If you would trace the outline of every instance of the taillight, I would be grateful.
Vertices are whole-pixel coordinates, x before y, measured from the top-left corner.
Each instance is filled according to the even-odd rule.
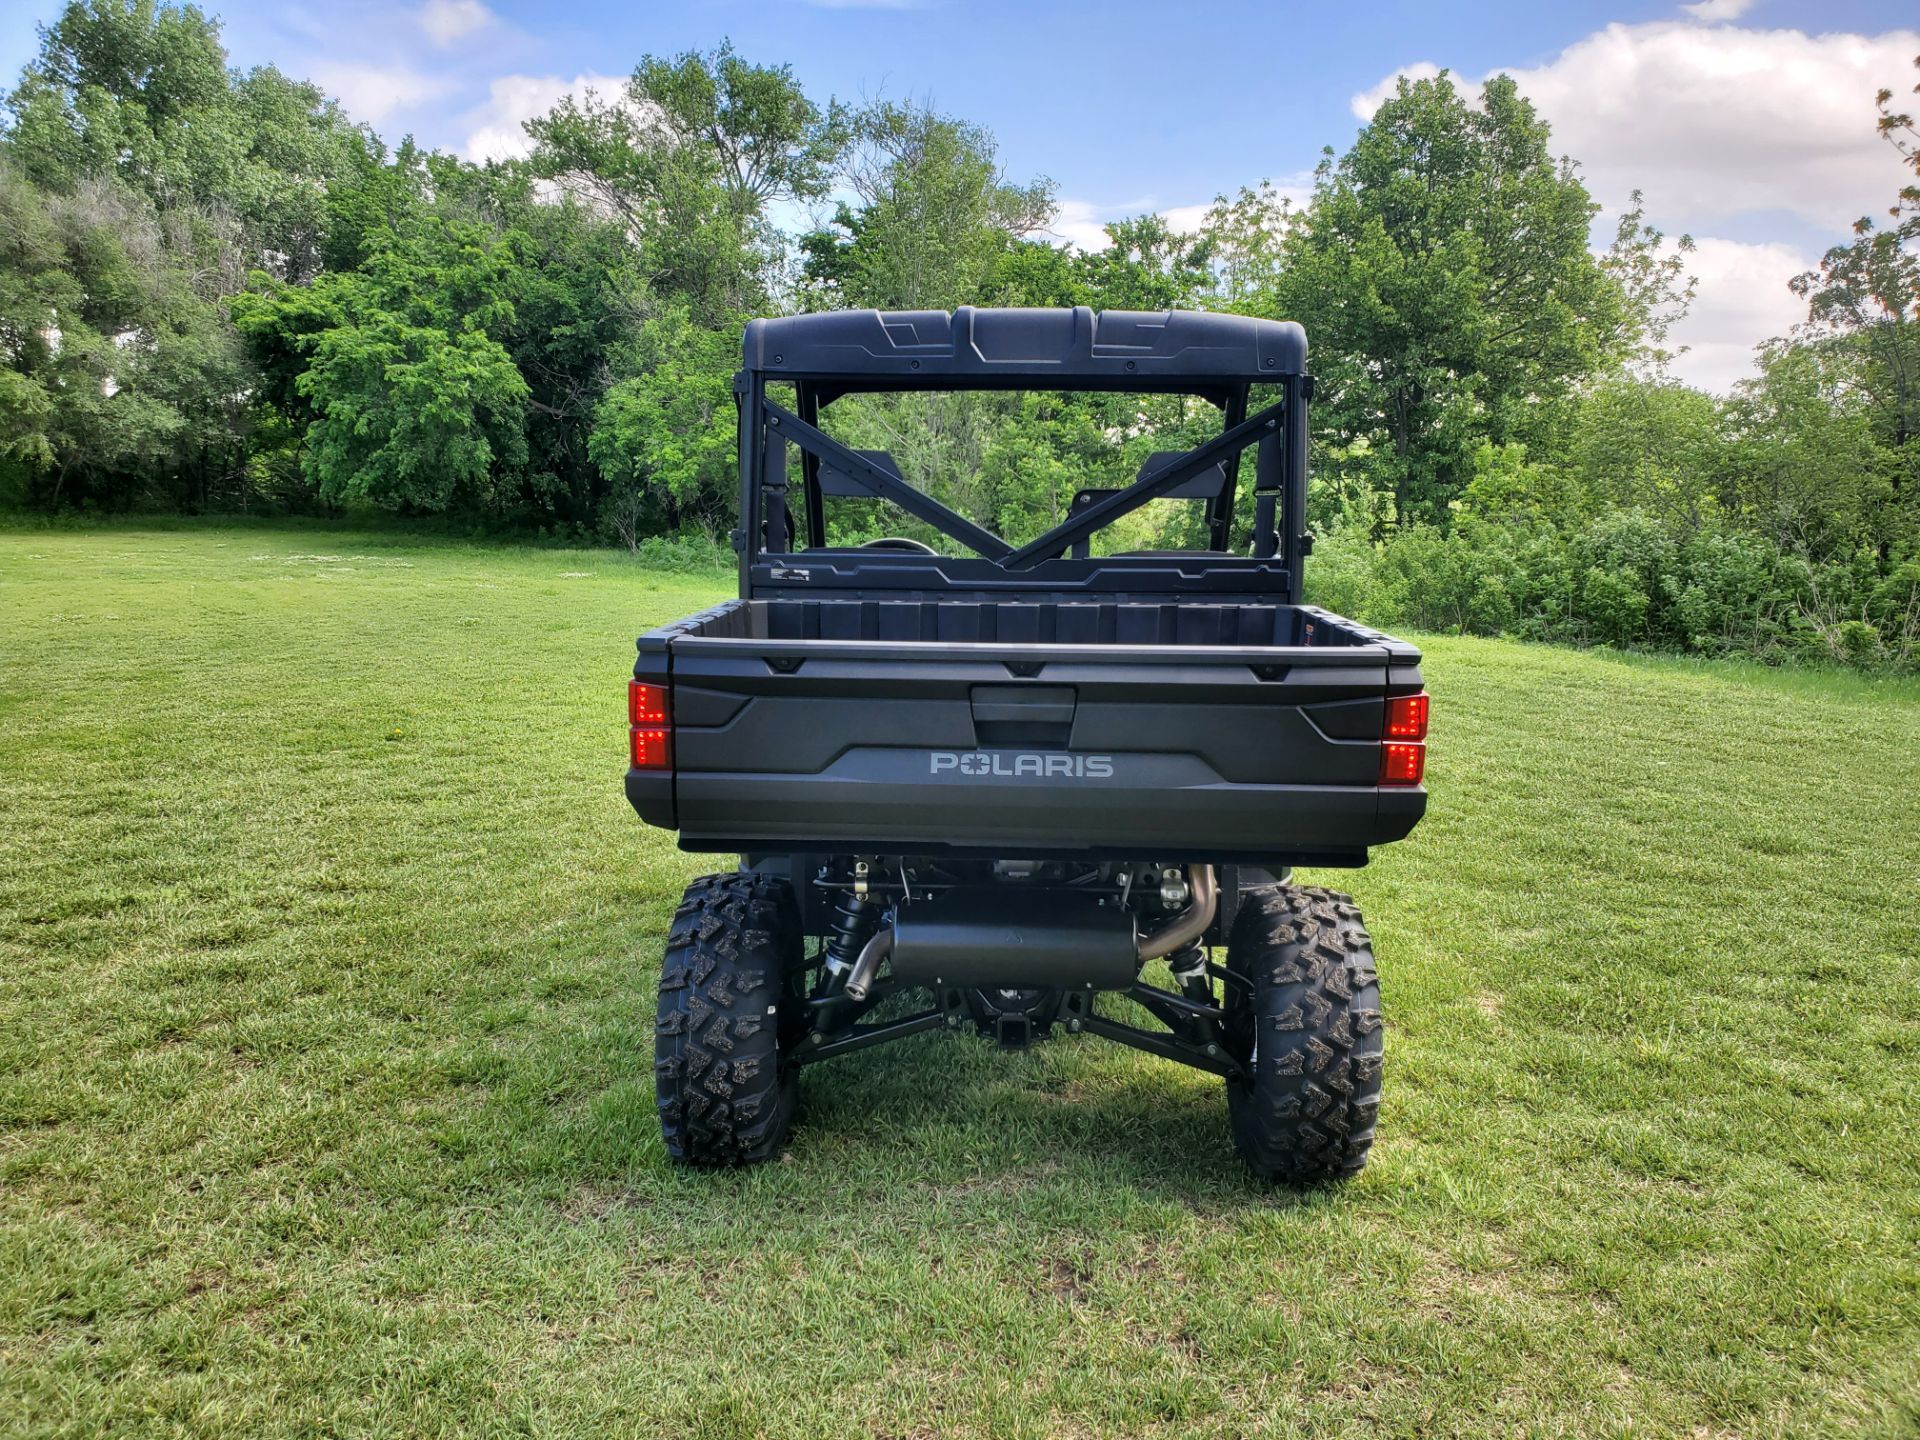
[[[1417,694],[1388,697],[1383,722],[1381,756],[1378,783],[1383,786],[1414,786],[1422,783],[1429,715],[1429,696],[1423,692]]]
[[[1425,748],[1422,743],[1386,742],[1382,748],[1379,782],[1381,786],[1411,786],[1420,784],[1423,777]]]
[[[663,686],[632,680],[629,687],[630,756],[633,768],[662,769],[671,767],[671,725],[668,690]]]
[[[1411,695],[1392,697],[1387,700],[1383,738],[1390,740],[1423,741],[1428,731],[1429,697],[1426,692]]]

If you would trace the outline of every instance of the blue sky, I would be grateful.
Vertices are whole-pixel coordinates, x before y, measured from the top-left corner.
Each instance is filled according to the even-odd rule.
[[[1101,221],[1156,208],[1190,220],[1212,195],[1264,177],[1300,189],[1324,145],[1344,146],[1395,74],[1445,67],[1470,80],[1509,70],[1554,125],[1557,145],[1580,161],[1598,200],[1615,207],[1638,185],[1659,224],[1697,236],[1701,299],[1680,338],[1694,347],[1679,368],[1691,380],[1721,388],[1747,369],[1752,345],[1800,318],[1784,280],[1843,236],[1855,215],[1884,209],[1901,180],[1894,156],[1872,133],[1874,88],[1907,86],[1920,40],[1911,8],[1879,0],[1705,0],[1682,4],[1394,3],[1195,5],[979,0],[693,0],[667,5],[589,0],[342,0],[324,7],[269,3],[217,6],[236,65],[270,64],[315,79],[391,139],[405,133],[469,156],[507,151],[517,143],[519,121],[570,89],[612,86],[643,53],[673,53],[730,38],[749,59],[788,62],[815,96],[922,98],[993,129],[1010,176],[1049,175],[1060,187],[1062,242],[1096,243]],[[54,4],[8,4],[0,21],[0,74],[17,74]]]

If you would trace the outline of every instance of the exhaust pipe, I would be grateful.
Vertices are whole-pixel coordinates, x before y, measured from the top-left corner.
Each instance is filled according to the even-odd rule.
[[[868,997],[880,966],[893,950],[894,930],[889,926],[878,931],[865,944],[854,962],[843,988],[847,998],[855,1002],[864,1002]]]
[[[1142,963],[1165,956],[1186,948],[1199,939],[1213,922],[1217,912],[1218,900],[1214,869],[1211,865],[1197,864],[1188,867],[1190,905],[1160,928],[1139,937],[1137,941],[1137,958]]]

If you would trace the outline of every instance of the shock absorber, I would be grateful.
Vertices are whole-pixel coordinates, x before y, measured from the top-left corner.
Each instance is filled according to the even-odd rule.
[[[838,893],[830,932],[824,943],[824,966],[817,993],[824,995],[840,987],[870,935],[875,917],[875,903],[871,896],[851,890],[843,890]]]
[[[1187,998],[1208,1004],[1214,1004],[1214,994],[1207,970],[1207,952],[1198,944],[1191,944],[1167,956],[1167,961],[1172,978]]]

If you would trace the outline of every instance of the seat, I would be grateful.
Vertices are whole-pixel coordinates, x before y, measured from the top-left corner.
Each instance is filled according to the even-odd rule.
[[[817,468],[821,496],[861,498],[875,498],[872,492],[826,460],[822,460]],[[903,478],[898,466],[889,452],[881,448],[854,452],[880,469],[887,472],[897,479]]]
[[[1224,462],[1217,463],[1182,481],[1162,498],[1213,501],[1223,494],[1228,483],[1228,473]],[[1176,460],[1186,452],[1154,452],[1147,457],[1136,473],[1135,483],[1163,465]],[[1120,491],[1110,488],[1088,487],[1076,492],[1072,505],[1076,511]],[[1211,551],[1127,551],[1119,554],[1131,557],[1160,557],[1226,553]],[[1074,541],[1071,552],[1072,558],[1083,559],[1090,557],[1090,539]]]

